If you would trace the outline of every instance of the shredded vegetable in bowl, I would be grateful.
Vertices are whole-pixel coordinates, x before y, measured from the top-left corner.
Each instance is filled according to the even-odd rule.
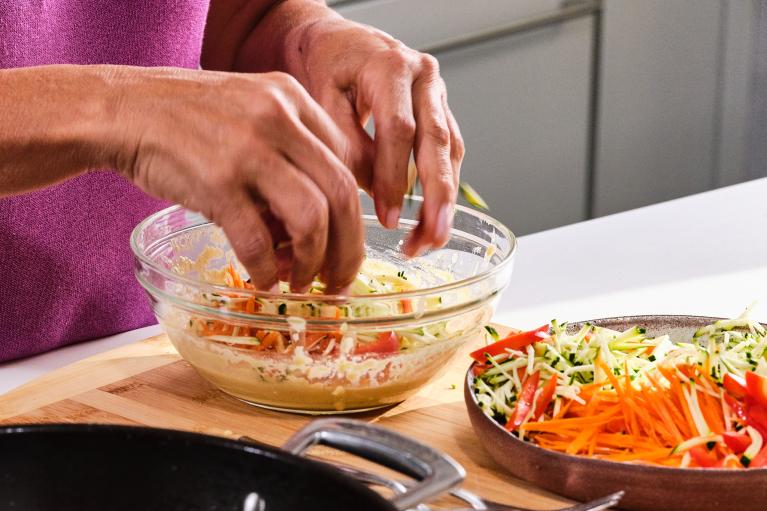
[[[502,340],[492,328],[487,330],[497,341],[472,353],[474,360],[472,389],[482,410],[514,435],[548,449],[565,453],[615,461],[643,463],[677,467],[720,468],[737,469],[767,467],[767,331],[746,312],[741,317],[716,322],[699,329],[687,342],[673,342],[667,334],[651,338],[640,325],[621,332],[587,323],[577,331],[568,333],[567,324],[554,321],[535,330],[513,333]]]
[[[307,354],[328,356],[343,353],[347,355],[377,354],[382,355],[415,349],[451,338],[446,321],[439,321],[413,328],[403,328],[381,332],[357,332],[353,335],[346,335],[340,330],[325,332],[305,332],[300,329],[270,330],[234,324],[230,321],[193,317],[189,319],[190,330],[204,339],[222,344],[247,348],[257,351],[270,351],[290,355],[297,347]],[[360,304],[350,303],[338,305],[307,301],[302,302],[259,299],[254,296],[232,295],[205,292],[200,294],[200,301],[205,305],[236,312],[252,313],[259,312],[281,315],[298,320],[302,318],[324,318],[342,321],[348,318],[371,318],[413,312],[413,302],[409,298]],[[399,293],[418,289],[423,276],[417,272],[408,272],[384,261],[366,259],[350,289],[350,294],[357,295]],[[234,264],[230,263],[216,278],[210,278],[212,283],[243,290],[255,289],[249,280],[244,280]],[[316,279],[310,287],[309,293],[324,299],[324,284]],[[426,311],[438,309],[442,302],[441,298],[428,299],[420,306]],[[280,284],[282,293],[289,293],[287,282]],[[441,272],[444,279],[449,282],[450,276]]]

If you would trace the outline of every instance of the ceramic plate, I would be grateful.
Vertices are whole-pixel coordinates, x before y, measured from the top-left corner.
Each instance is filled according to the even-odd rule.
[[[492,458],[515,476],[554,493],[580,501],[587,501],[623,489],[626,493],[621,502],[621,508],[626,510],[725,511],[767,511],[767,468],[739,470],[727,469],[673,468],[608,461],[571,455],[544,449],[532,443],[520,440],[482,412],[470,387],[472,374],[471,367],[467,373],[464,390],[469,416],[475,432]],[[647,328],[648,335],[655,336],[668,333],[673,340],[689,340],[696,329],[719,319],[699,316],[631,316],[625,317],[591,320],[595,324],[618,330],[624,330],[635,325]],[[571,324],[572,329],[580,328],[581,324]]]

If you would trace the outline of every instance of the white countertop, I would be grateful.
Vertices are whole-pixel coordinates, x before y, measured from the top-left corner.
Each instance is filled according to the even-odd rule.
[[[495,321],[524,328],[537,326],[554,318],[571,321],[610,316],[659,313],[735,316],[756,299],[761,302],[755,309],[756,319],[767,320],[767,178],[522,237],[511,284],[499,301]],[[0,394],[40,375],[83,358],[160,333],[158,325],[84,343],[0,366]]]

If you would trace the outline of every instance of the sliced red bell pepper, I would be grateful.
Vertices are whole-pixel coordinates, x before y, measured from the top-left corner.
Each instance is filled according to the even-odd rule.
[[[723,380],[723,385],[730,395],[736,398],[741,399],[745,397],[747,393],[747,389],[745,385],[738,379],[734,377],[729,373],[725,373]]]
[[[527,416],[531,409],[540,378],[540,374],[538,370],[527,378],[524,382],[515,407],[505,426],[506,429],[510,431],[516,430],[522,423]]]
[[[398,351],[400,346],[399,339],[394,331],[384,332],[379,334],[377,340],[375,341],[364,343],[358,343],[355,348],[354,353],[356,355],[372,353],[385,354],[393,353]]]
[[[746,421],[748,425],[753,427],[761,434],[763,438],[767,439],[767,409],[755,403],[748,403],[745,412],[747,417]]]
[[[733,432],[724,432],[722,435],[725,444],[732,450],[734,454],[742,454],[752,442],[750,436],[746,434]]]
[[[747,421],[747,415],[745,409],[745,405],[727,393],[724,393],[724,400],[730,407],[737,418],[744,423],[748,422]]]
[[[745,376],[748,395],[758,403],[759,405],[767,408],[767,379],[751,371],[748,371]]]
[[[475,376],[479,376],[481,375],[488,369],[493,366],[486,364],[475,363],[472,367],[472,374]]]
[[[542,392],[539,395],[535,405],[532,420],[538,420],[543,414],[548,407],[553,398],[556,389],[557,379],[555,375],[553,375],[543,388]]]
[[[403,299],[399,301],[402,309],[402,312],[406,314],[413,312],[412,301],[411,299]]]
[[[705,446],[699,445],[690,449],[690,453],[691,457],[699,467],[713,467],[718,465],[719,461],[715,453],[708,450]]]
[[[520,350],[535,342],[548,337],[549,324],[540,327],[534,330],[512,334],[494,343],[474,351],[469,355],[474,359],[480,362],[485,362],[487,354],[492,357],[505,353],[507,349]]]
[[[748,466],[748,468],[759,468],[767,466],[767,446],[764,446],[760,451],[751,461]]]

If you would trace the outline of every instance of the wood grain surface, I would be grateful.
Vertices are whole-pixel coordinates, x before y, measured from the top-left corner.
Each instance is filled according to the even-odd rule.
[[[61,423],[100,423],[141,425],[192,431],[234,438],[246,436],[267,444],[279,446],[295,432],[310,421],[312,417],[265,410],[246,404],[219,391],[200,377],[193,368],[180,358],[164,334],[98,355],[50,373],[0,397],[0,424]],[[448,453],[464,466],[468,474],[464,487],[487,498],[509,504],[537,509],[557,509],[567,501],[532,486],[509,475],[489,457],[471,428],[463,399],[462,384],[469,361],[467,353],[485,341],[479,339],[464,346],[442,374],[408,400],[394,407],[351,416],[387,427]],[[318,448],[314,454],[350,463],[349,456]],[[501,333],[509,329],[497,325]]]

